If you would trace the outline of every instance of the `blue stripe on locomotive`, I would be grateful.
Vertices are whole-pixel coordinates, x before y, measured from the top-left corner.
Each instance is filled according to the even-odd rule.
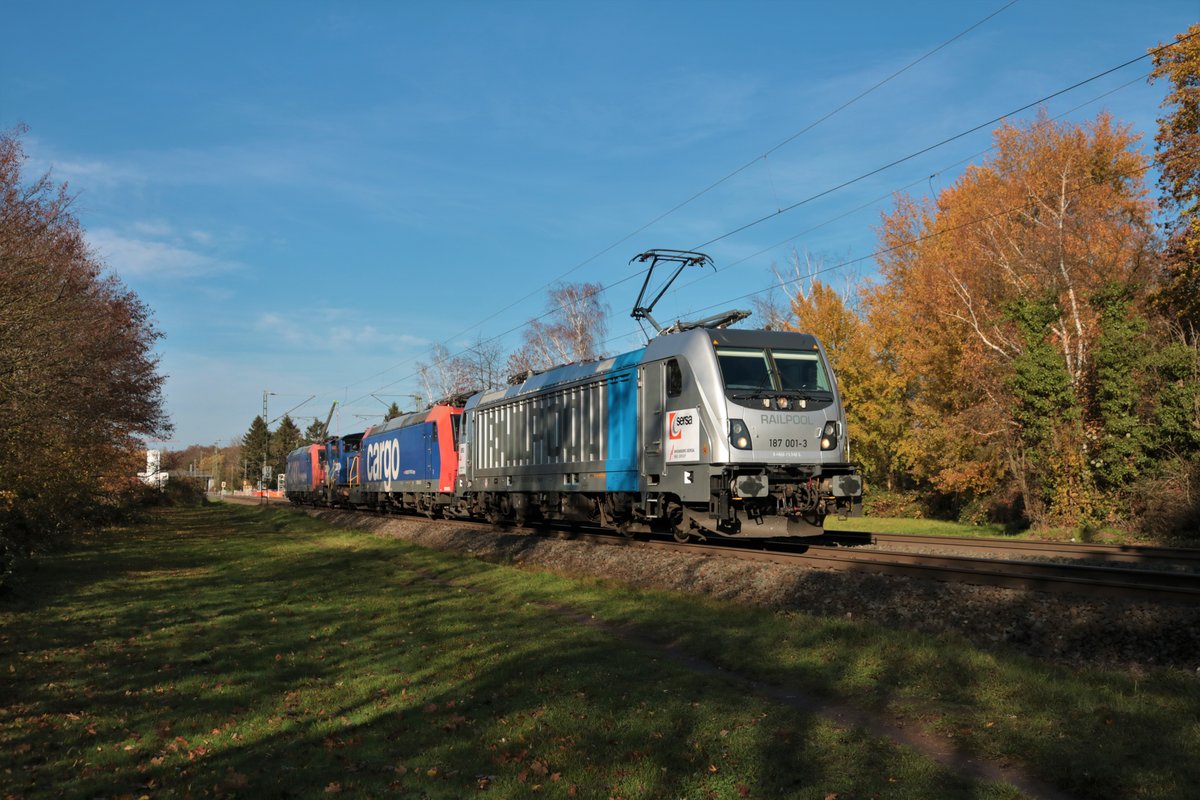
[[[427,481],[438,481],[441,469],[440,454],[436,439],[436,424],[432,422],[423,422],[383,431],[363,438],[361,445],[361,476],[364,487],[370,490],[377,490],[376,483],[418,480]]]
[[[610,492],[634,492],[639,490],[637,403],[637,367],[644,353],[643,349],[615,357],[611,370],[611,381],[608,386],[607,419],[607,428],[606,490]]]

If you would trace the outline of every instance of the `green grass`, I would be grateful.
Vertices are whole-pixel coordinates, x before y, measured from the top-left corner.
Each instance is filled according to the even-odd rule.
[[[1156,541],[1147,537],[1110,527],[1069,529],[1065,528],[1051,528],[1014,532],[999,524],[985,523],[969,523],[917,518],[867,516],[842,519],[828,517],[825,521],[825,529],[832,531],[868,531],[876,533],[940,536],[1065,541],[1104,544],[1171,544]]]
[[[900,717],[945,736],[966,751],[1024,764],[1080,797],[1189,797],[1200,782],[1200,690],[1196,676],[1165,672],[1143,677],[1053,668],[1020,657],[986,654],[952,638],[933,638],[796,613],[781,614],[489,564],[356,532],[340,531],[287,511],[221,506],[167,511],[157,523],[100,534],[69,554],[46,559],[0,603],[0,785],[15,797],[229,797],[386,796],[614,797],[983,798],[1016,796],[1008,787],[971,782],[886,741],[756,696],[737,678],[690,671],[636,638],[662,641],[740,674]],[[635,633],[633,638],[562,614],[564,605]]]
[[[1014,536],[1006,531],[1003,526],[994,524],[973,524],[938,520],[872,516],[870,517],[853,517],[842,520],[835,517],[828,517],[825,522],[825,528],[831,531],[869,531],[877,533],[971,537],[1024,538],[1024,536]]]

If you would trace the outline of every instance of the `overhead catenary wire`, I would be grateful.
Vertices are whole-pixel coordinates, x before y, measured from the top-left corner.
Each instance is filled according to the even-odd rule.
[[[736,260],[718,267],[712,272],[705,272],[679,289],[686,289],[760,256],[783,245],[791,243],[800,237],[859,212],[923,182],[929,181],[951,169],[964,165],[996,149],[994,144],[952,163],[939,168],[933,172],[896,189],[887,192],[836,216],[832,217]],[[1059,120],[1083,108],[1131,86],[1147,79],[1152,73],[1144,73],[1101,94],[1049,118],[1048,121]],[[671,295],[680,290],[673,289]]]
[[[711,305],[689,310],[686,315],[696,315],[740,301],[773,291],[781,286],[795,283],[881,256],[900,249],[913,246],[954,232],[1026,210],[1033,206],[1035,201],[1017,205],[940,230],[902,241],[888,247],[878,249],[866,255],[817,269],[807,275],[780,281],[769,286],[715,303]],[[607,338],[603,343],[608,344],[637,335],[639,331],[629,328],[626,332]],[[1103,180],[1095,180],[1089,183],[1076,187],[1072,194],[1077,195],[1087,190],[1103,184]],[[1143,175],[1152,168],[1148,165],[1135,171],[1134,174]],[[919,183],[921,179],[913,183]]]
[[[888,195],[882,196],[831,219],[817,225],[803,232],[796,234],[781,242],[759,251],[738,261],[721,268],[721,271],[731,268],[787,242],[799,237],[810,231],[849,215],[872,205],[891,195],[894,192],[889,192]],[[767,292],[776,288],[777,284],[772,284],[771,286],[761,290],[737,297],[725,300],[721,302],[699,309],[694,310],[688,313],[696,314],[743,299]],[[888,251],[877,251],[869,255],[843,262],[828,268],[823,269],[813,274],[813,276],[832,269],[839,269],[848,266],[866,261]],[[1120,86],[1106,92],[1093,99],[1081,104],[1057,116],[1064,116],[1085,105],[1103,98],[1144,78],[1140,75],[1139,77],[1125,83]],[[602,290],[605,293],[626,283],[632,281],[641,277],[641,271],[638,271],[609,285]],[[498,334],[485,340],[487,342],[497,341],[525,327],[529,323],[521,323]],[[412,374],[406,375],[380,387],[376,391],[386,388],[406,380],[409,380],[417,376],[417,372]],[[987,152],[994,148],[989,147],[975,154],[948,167],[944,167],[939,171],[944,171],[965,161]],[[910,183],[906,186],[901,188],[907,188],[926,179],[923,177]],[[554,312],[547,312],[533,319],[540,320],[545,318]],[[1059,96],[1067,90],[1063,90],[1048,96],[1050,98]],[[706,273],[704,277],[698,279],[692,282],[693,284],[712,276]],[[1122,66],[1127,66],[1142,59],[1133,59]],[[1075,87],[1089,83],[1091,79],[1079,82]],[[893,163],[893,166],[900,163],[904,163],[907,159],[900,159]],[[1111,74],[1116,68],[1098,74],[1100,75]],[[618,339],[627,337],[635,333],[630,333],[622,334]],[[1025,107],[1027,108],[1038,104],[1037,102]],[[926,152],[935,148],[931,147],[924,150]],[[784,284],[796,281],[783,281]],[[611,336],[606,342],[614,340]],[[952,140],[945,140],[943,144],[947,142]],[[435,364],[442,362],[435,362]]]
[[[698,314],[742,300],[772,291],[779,286],[796,283],[829,272],[871,259],[961,230],[979,225],[1036,207],[1037,201],[1035,199],[1016,205],[939,230],[934,231],[911,239],[904,240],[888,247],[878,249],[869,254],[815,270],[811,274],[780,281],[762,289],[757,290],[707,306],[691,310],[689,314]],[[1088,190],[1105,184],[1106,179],[1102,177],[1076,186],[1069,194],[1073,196],[1077,196]],[[1153,168],[1149,164],[1131,172],[1131,175],[1143,175]]]
[[[844,182],[792,204],[775,212],[751,221],[691,248],[697,250],[735,235],[811,202],[930,152],[1017,114],[1035,107],[1185,42],[1199,34],[1188,34],[1151,50],[1140,56],[1130,59],[996,117]],[[549,311],[482,341],[487,342],[497,341],[525,327],[532,321],[544,319],[555,312]],[[412,373],[382,385],[372,391],[378,392],[401,382],[417,377],[417,373]],[[641,275],[640,271],[603,288],[600,292],[605,293]],[[413,357],[351,385],[363,382],[417,359]],[[839,267],[863,261],[874,256],[870,255],[843,263]],[[731,302],[761,293],[755,292],[725,302]],[[350,402],[356,402],[370,395],[370,392]]]
[[[1010,0],[1008,2],[869,87],[830,111],[796,131],[755,157],[716,180],[629,233],[625,235],[523,296],[447,338],[450,342],[537,295],[556,282],[560,281],[665,219],[751,167],[861,100],[991,20],[1020,1]],[[350,384],[352,386],[372,379],[415,360],[414,356]]]
[[[1033,108],[1046,102],[1155,55],[1160,52],[1192,38],[1199,34],[1190,34],[1175,41],[1151,50],[1145,54],[1103,71],[1062,89],[914,152],[818,193],[694,246],[691,250],[698,250],[742,232],[820,198],[892,168],[985,128],[1001,122],[1010,117]]]

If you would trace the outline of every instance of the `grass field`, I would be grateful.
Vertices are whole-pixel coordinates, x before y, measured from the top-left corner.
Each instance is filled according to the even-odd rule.
[[[844,519],[829,516],[825,522],[825,527],[832,531],[868,531],[880,533],[974,537],[1013,538],[1002,526],[993,524],[979,525],[938,520],[884,517],[871,516],[869,517],[851,517]]]
[[[1200,679],[1169,671],[1144,676],[1068,670],[975,650],[963,643],[799,614],[743,609],[707,600],[535,573],[414,547],[402,542],[333,529],[289,511],[221,506],[169,510],[153,523],[99,534],[68,554],[46,559],[0,605],[0,797],[261,797],[356,796],[462,797],[487,793],[502,797],[840,798],[1016,797],[1012,787],[969,780],[885,739],[772,700],[736,675],[847,703],[934,733],[962,751],[1022,765],[1080,797],[1185,798],[1200,784]],[[729,670],[730,674],[688,668],[655,642]]]

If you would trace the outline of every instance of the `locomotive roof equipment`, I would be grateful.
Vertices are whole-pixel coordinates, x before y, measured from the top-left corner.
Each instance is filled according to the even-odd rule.
[[[651,311],[685,267],[709,265],[716,269],[710,256],[699,252],[664,249],[652,249],[639,254],[629,261],[641,263],[650,262],[646,270],[646,276],[630,316],[641,324],[643,319],[649,320],[659,334],[675,333],[696,328],[725,328],[750,316],[750,311],[732,310],[698,320],[685,322],[679,320],[664,328],[651,315]],[[653,276],[655,267],[664,262],[676,264],[674,272],[667,277],[649,305],[643,305],[646,293]]]

